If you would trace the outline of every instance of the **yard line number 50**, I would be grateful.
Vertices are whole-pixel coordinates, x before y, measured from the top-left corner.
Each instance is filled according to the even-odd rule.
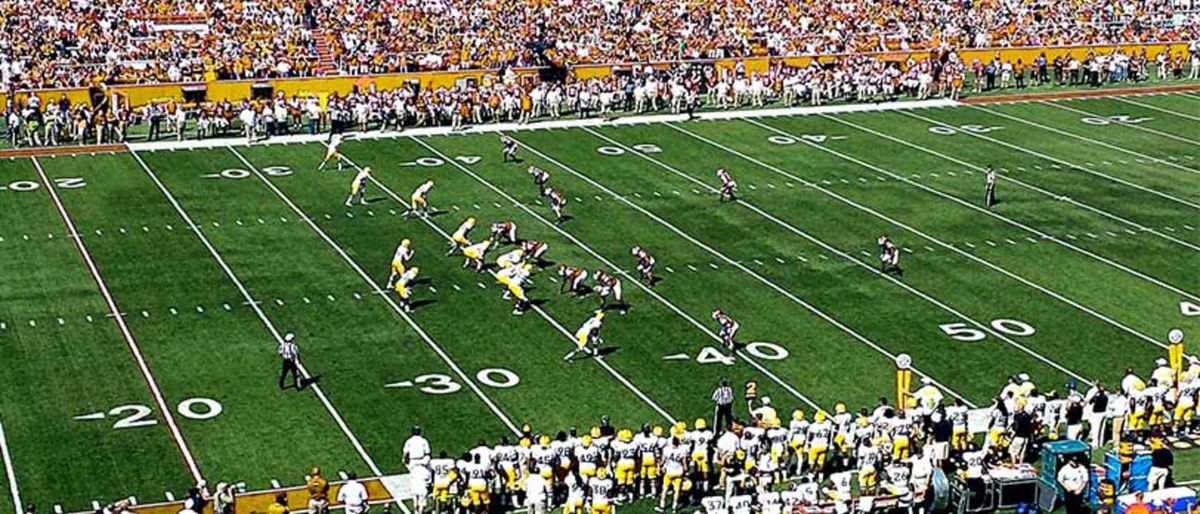
[[[965,323],[946,323],[938,326],[942,331],[953,339],[965,342],[978,342],[986,339],[987,335],[984,331],[969,326]],[[999,318],[991,321],[990,326],[998,332],[1009,335],[1023,337],[1034,335],[1036,331],[1032,325],[1020,320],[1004,318]]]

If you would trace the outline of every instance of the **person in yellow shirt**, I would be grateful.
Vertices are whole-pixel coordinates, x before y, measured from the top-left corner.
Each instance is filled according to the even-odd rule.
[[[328,482],[325,478],[321,476],[321,471],[319,467],[314,467],[311,472],[306,481],[306,490],[309,496],[308,505],[308,509],[311,514],[327,514],[329,510],[328,494],[329,488]]]
[[[277,493],[273,502],[268,507],[265,514],[289,514],[290,510],[288,506],[287,494],[284,492]]]

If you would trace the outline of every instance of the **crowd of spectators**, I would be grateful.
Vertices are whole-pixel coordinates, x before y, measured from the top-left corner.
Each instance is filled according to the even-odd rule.
[[[864,55],[796,68],[778,63],[763,73],[747,72],[741,64],[725,71],[705,65],[683,64],[669,68],[637,67],[608,77],[544,82],[511,72],[486,77],[479,84],[461,83],[452,87],[420,88],[411,84],[388,90],[360,89],[349,94],[326,97],[277,95],[267,100],[188,103],[173,100],[139,106],[80,103],[73,104],[64,96],[45,98],[36,94],[10,99],[4,110],[7,141],[14,147],[125,142],[129,140],[189,139],[241,134],[254,139],[289,134],[401,129],[445,124],[455,129],[484,123],[507,122],[527,123],[533,120],[568,116],[609,118],[617,115],[750,107],[812,105],[841,101],[876,102],[908,97],[922,99],[937,97],[956,99],[963,93],[1047,85],[1074,86],[1200,78],[1200,45],[1189,53],[1149,55],[1143,52],[1067,55],[1050,59],[1040,55],[1030,62],[1003,60],[964,62],[954,51],[941,52],[919,60],[891,62]]]
[[[959,48],[1195,40],[1200,34],[1200,13],[1179,0],[1087,0],[1064,2],[1037,0],[848,0],[826,1],[750,0],[672,1],[630,0],[201,0],[184,1],[122,0],[14,0],[0,3],[0,85],[7,89],[63,87],[97,83],[148,83],[222,79],[300,76],[328,72],[358,74],[422,70],[473,69],[694,59],[726,57],[816,55],[954,46]]]

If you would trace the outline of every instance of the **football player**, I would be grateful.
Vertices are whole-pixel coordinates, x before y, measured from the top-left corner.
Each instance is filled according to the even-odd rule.
[[[523,288],[523,283],[531,275],[532,265],[528,264],[521,264],[503,268],[495,274],[498,282],[506,287],[506,290],[502,297],[506,299],[512,298],[515,303],[513,313],[515,315],[522,315],[530,304]]]
[[[664,512],[667,495],[672,495],[672,513],[677,512],[680,497],[685,474],[688,468],[689,452],[687,446],[676,437],[671,437],[662,453],[664,472],[659,501],[656,512]]]
[[[434,185],[434,180],[427,180],[419,185],[413,192],[410,198],[410,206],[409,211],[404,215],[418,215],[422,217],[428,217],[429,213],[429,208],[427,202],[427,195]]]
[[[645,249],[640,246],[635,246],[630,250],[636,261],[636,267],[640,274],[642,280],[652,287],[655,281],[653,274],[653,269],[656,261],[654,257],[648,253]]]
[[[563,361],[569,361],[578,353],[583,353],[589,355],[595,355],[596,351],[596,347],[603,343],[600,333],[605,315],[604,311],[596,311],[593,315],[584,322],[575,333],[575,342],[578,347],[565,355]]]
[[[566,197],[558,190],[552,187],[547,187],[543,190],[543,194],[550,200],[552,209],[556,216],[555,223],[560,223],[564,220],[563,210],[567,202]]]
[[[733,201],[736,200],[735,193],[737,189],[737,184],[727,170],[723,168],[716,169],[716,177],[720,180],[721,185],[718,191],[719,199],[718,197],[719,202],[727,200]]]
[[[691,455],[693,467],[693,480],[702,494],[708,491],[711,479],[711,445],[714,439],[712,430],[707,428],[707,421],[703,418],[696,418],[693,430],[687,433],[687,440],[691,447]]]
[[[486,240],[462,248],[462,253],[465,258],[463,268],[472,268],[479,272],[484,271],[484,258],[487,251],[491,245],[491,240]]]
[[[495,222],[491,226],[491,230],[492,236],[498,243],[515,244],[519,243],[516,233],[518,228],[513,221]]]
[[[499,256],[496,261],[497,267],[501,269],[519,265],[523,263],[525,253],[523,249],[517,248]]]
[[[659,443],[661,439],[662,427],[652,429],[648,423],[643,425],[641,432],[634,437],[633,443],[638,447],[639,459],[637,493],[638,497],[652,494],[652,489],[657,489],[659,485],[656,481],[659,469]]]
[[[410,246],[411,244],[409,239],[405,238],[400,243],[395,250],[393,258],[391,262],[389,277],[387,283],[387,287],[392,287],[394,283],[395,278],[404,273],[407,262],[411,259],[413,252]]]
[[[324,169],[328,162],[332,160],[336,162],[337,170],[340,171],[343,169],[343,158],[340,152],[339,147],[343,140],[343,134],[332,134],[327,144],[327,151],[324,158],[318,167],[318,171],[322,171]]]
[[[588,277],[587,269],[564,265],[559,267],[558,272],[560,283],[560,294],[565,293],[570,293],[581,296],[591,292],[591,288],[587,287],[584,283]]]
[[[542,241],[526,240],[521,243],[521,247],[524,251],[526,258],[530,259],[539,266],[543,266],[546,264],[543,258],[548,249],[548,245]]]
[[[814,417],[814,422],[809,425],[806,438],[807,442],[807,465],[810,473],[815,473],[817,477],[817,483],[824,482],[824,469],[833,428],[832,424],[827,420],[828,416],[824,410],[818,410]]]
[[[596,283],[596,290],[598,294],[600,306],[602,309],[607,306],[608,297],[612,294],[616,306],[620,311],[624,315],[627,310],[627,306],[623,300],[621,285],[620,279],[613,274],[609,274],[598,268],[594,272],[593,276]]]
[[[530,165],[527,171],[532,178],[539,193],[545,194],[545,186],[550,179],[550,173],[536,166]]]
[[[597,475],[587,480],[587,487],[590,500],[591,510],[590,514],[612,514],[613,495],[615,491],[613,480],[608,477],[608,473],[606,468],[602,467],[597,470]]]
[[[411,312],[412,310],[410,302],[411,290],[409,286],[419,273],[419,268],[414,266],[401,273],[393,286],[399,298],[400,303],[405,312]]]
[[[617,485],[623,500],[627,501],[631,500],[637,464],[638,448],[632,441],[633,436],[631,430],[623,429],[618,432],[616,440],[611,443],[611,450],[615,464],[615,473]],[[597,471],[599,476],[604,467]]]
[[[900,256],[900,250],[890,239],[887,235],[880,235],[877,241],[880,248],[880,258],[881,264],[880,271],[886,273],[894,271],[898,275],[903,275],[903,271],[899,264]]]
[[[472,244],[467,237],[469,233],[475,225],[476,221],[474,217],[467,217],[453,233],[449,245],[449,249],[445,255],[449,256]]]
[[[801,410],[797,409],[792,412],[792,418],[789,424],[789,445],[791,457],[794,461],[796,476],[801,476],[804,470],[806,441],[808,428],[810,424],[805,418],[805,413]]]
[[[721,338],[722,342],[728,349],[733,350],[736,348],[736,335],[740,328],[740,324],[727,314],[720,309],[715,309],[712,314],[712,318],[718,323],[718,336]]]
[[[520,162],[516,155],[518,146],[516,140],[504,133],[500,133],[499,136],[501,142],[503,146],[502,153],[502,161],[506,163],[510,161],[515,162]]]
[[[343,204],[348,207],[351,206],[353,200],[357,195],[360,205],[366,205],[365,195],[367,182],[370,178],[371,171],[371,167],[363,167],[355,176],[351,184],[351,192]]]
[[[449,512],[448,506],[452,505],[453,486],[458,480],[458,470],[455,460],[448,457],[446,451],[441,451],[437,458],[430,460],[430,466],[433,476],[432,496],[434,503],[434,512],[438,514]]]

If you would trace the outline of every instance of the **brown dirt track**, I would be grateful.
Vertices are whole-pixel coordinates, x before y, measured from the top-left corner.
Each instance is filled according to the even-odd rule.
[[[58,155],[113,153],[128,151],[128,147],[124,144],[106,144],[102,145],[79,145],[48,147],[42,147],[11,149],[4,149],[0,150],[0,158],[35,157]]]

